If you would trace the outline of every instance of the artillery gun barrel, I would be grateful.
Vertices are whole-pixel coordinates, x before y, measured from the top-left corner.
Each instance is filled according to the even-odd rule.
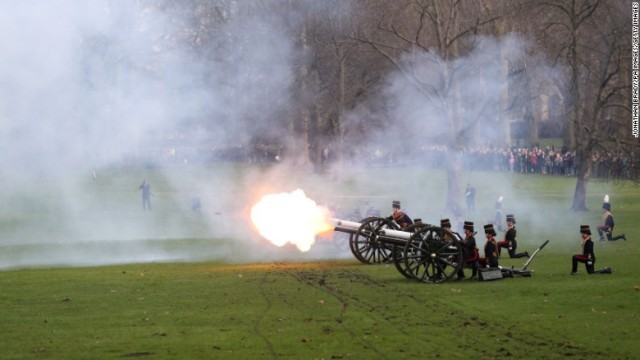
[[[331,221],[334,226],[334,231],[344,232],[346,233],[355,234],[361,226],[362,224],[358,222],[351,221],[334,218],[332,218]]]
[[[407,232],[398,230],[388,229],[383,229],[381,230],[380,231],[380,236],[384,237],[385,239],[396,240],[403,240],[407,241],[411,239],[412,233]]]

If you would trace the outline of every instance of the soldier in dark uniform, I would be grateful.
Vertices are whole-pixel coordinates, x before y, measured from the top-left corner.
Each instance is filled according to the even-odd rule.
[[[145,180],[144,179],[139,187],[139,191],[140,189],[142,193],[142,201],[143,211],[147,210],[150,211],[151,209],[151,204],[150,200],[151,192],[151,188],[150,183],[149,183]]]
[[[594,251],[594,244],[591,238],[591,233],[589,225],[580,225],[581,240],[582,254],[577,254],[572,256],[572,270],[571,275],[576,275],[577,273],[578,262],[584,263],[588,274],[600,273],[605,274],[612,274],[611,268],[608,267],[602,270],[594,271],[594,265],[596,261],[596,257]]]
[[[447,230],[447,231],[451,232],[451,228],[452,226],[450,220],[447,218],[440,220],[440,227]],[[436,271],[436,276],[437,280],[442,278],[442,274],[444,270],[447,266],[446,264],[440,264],[440,266]],[[454,239],[449,235],[445,233],[444,240],[449,243],[452,243]],[[461,279],[460,274],[458,274],[458,280],[464,280],[464,273]],[[455,236],[455,233],[451,235]]]
[[[447,218],[440,220],[440,227],[445,229],[451,232],[451,228],[452,226],[450,220]],[[444,236],[447,237],[447,236],[448,235]],[[450,240],[449,238],[448,242]]]
[[[475,212],[475,201],[476,189],[470,184],[468,184],[465,190],[465,195],[467,207],[467,211],[470,212]]]
[[[463,260],[465,266],[471,267],[472,271],[472,275],[471,280],[476,280],[478,273],[478,264],[479,256],[474,235],[474,222],[464,221],[464,231],[465,237],[462,241],[463,249]],[[458,279],[465,279],[463,268],[458,271]]]
[[[506,216],[507,228],[504,240],[497,243],[498,249],[498,255],[500,256],[502,248],[508,248],[509,258],[514,258],[529,257],[528,252],[520,253],[516,253],[517,245],[515,224],[516,222],[514,216],[510,214]]]
[[[414,224],[410,217],[401,210],[400,201],[392,201],[392,210],[393,212],[391,216],[387,217],[387,220],[392,220],[396,222],[403,229],[412,224]]]
[[[497,235],[494,228],[492,224],[488,224],[484,226],[485,235],[487,239],[484,248],[485,257],[478,260],[479,264],[484,267],[499,267],[498,258],[498,252],[495,237]]]
[[[611,211],[611,206],[608,200],[608,194],[605,198],[605,202],[603,203],[602,208],[604,212],[599,225],[598,224],[597,230],[600,236],[600,240],[604,240],[604,236],[606,236],[606,239],[610,241],[615,241],[621,239],[626,240],[625,233],[614,237],[613,235],[613,231],[615,223]]]

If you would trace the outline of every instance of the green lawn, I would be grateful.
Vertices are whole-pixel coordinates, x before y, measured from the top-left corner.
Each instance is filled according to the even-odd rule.
[[[598,182],[589,184],[588,213],[569,212],[575,179],[560,177],[490,173],[468,173],[464,178],[478,188],[477,212],[466,216],[481,230],[481,222],[493,217],[493,204],[499,194],[505,197],[504,214],[515,213],[520,247],[530,252],[548,238],[550,243],[531,264],[535,275],[490,282],[451,282],[437,285],[415,283],[405,279],[391,266],[363,266],[334,244],[322,240],[308,253],[302,254],[292,247],[275,248],[258,237],[246,220],[247,210],[263,191],[290,191],[301,186],[313,199],[350,209],[369,201],[386,213],[391,200],[398,198],[412,215],[435,223],[442,215],[444,174],[406,168],[351,169],[340,174],[313,175],[301,172],[284,177],[273,171],[257,171],[230,165],[207,169],[174,169],[170,171],[101,172],[96,181],[80,176],[65,180],[6,180],[0,195],[0,320],[0,358],[6,359],[207,358],[331,359],[464,358],[564,358],[637,359],[635,337],[640,329],[638,314],[640,283],[638,279],[640,190],[631,184]],[[603,194],[610,194],[618,231],[625,231],[628,241],[596,243],[597,267],[612,266],[613,275],[586,275],[582,266],[578,276],[569,276],[571,255],[580,251],[578,228],[582,222],[597,226]],[[137,186],[143,177],[149,179],[155,193],[152,213],[142,213]],[[195,192],[205,199],[202,213],[189,211],[189,200]],[[500,264],[520,266],[522,261],[504,258]]]

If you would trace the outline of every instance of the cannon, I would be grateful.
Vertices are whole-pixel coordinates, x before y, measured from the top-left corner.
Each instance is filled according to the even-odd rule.
[[[347,212],[333,205],[328,206],[333,213],[343,221],[359,222],[363,219],[371,217],[380,217],[380,211],[371,206],[370,206],[367,201],[364,216],[359,207],[352,210],[352,212]],[[349,244],[350,232],[341,231],[333,232],[332,240],[335,247],[340,251],[346,251]]]
[[[368,217],[359,222],[339,219],[332,219],[335,231],[349,234],[349,247],[353,255],[362,263],[369,264],[393,263],[397,270],[404,276],[408,278],[426,282],[441,282],[451,279],[463,265],[463,254],[462,245],[459,235],[443,228],[425,224],[415,224],[403,230],[394,222],[385,218],[377,217]]]

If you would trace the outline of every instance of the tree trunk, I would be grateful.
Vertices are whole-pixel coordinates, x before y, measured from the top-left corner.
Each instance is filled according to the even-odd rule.
[[[571,209],[575,211],[588,211],[588,208],[586,206],[586,199],[587,187],[590,176],[590,163],[587,159],[580,156],[580,159],[576,158],[577,164],[577,180],[574,194],[573,203]]]
[[[298,100],[299,111],[295,114],[291,120],[292,134],[293,134],[292,145],[293,149],[288,156],[292,159],[295,166],[306,167],[310,167],[310,154],[309,131],[309,126],[311,113],[307,99],[307,95],[310,90],[309,71],[306,61],[302,61],[299,66],[298,94],[294,96]],[[305,60],[309,51],[307,28],[304,22],[301,28],[299,42],[302,54]]]
[[[538,121],[536,117],[532,112],[528,105],[527,105],[525,118],[528,125],[529,131],[529,142],[531,146],[539,146],[539,132]]]

